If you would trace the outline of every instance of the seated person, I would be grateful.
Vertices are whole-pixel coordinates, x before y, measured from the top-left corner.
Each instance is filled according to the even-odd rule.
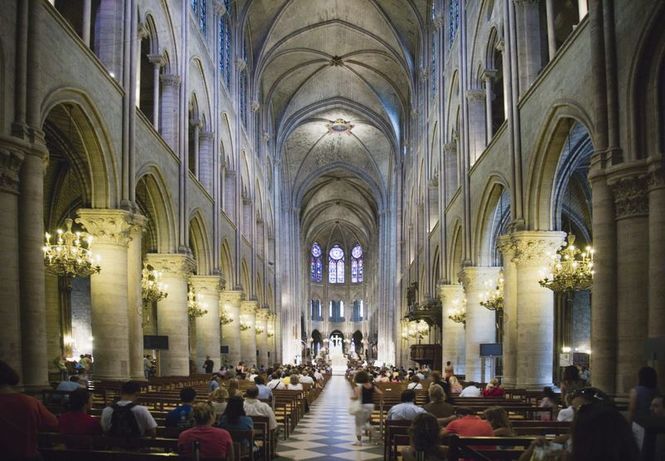
[[[415,417],[409,430],[410,440],[410,447],[402,452],[403,461],[417,461],[417,453],[421,452],[424,453],[424,461],[445,461],[447,458],[447,447],[441,446],[439,434],[440,428],[436,418],[428,413],[420,414]]]
[[[410,378],[410,383],[407,385],[407,389],[416,390],[422,390],[422,384],[420,384],[421,379],[420,378],[417,374],[415,374]]]
[[[265,381],[262,376],[257,376],[254,380],[254,382],[259,391],[258,396],[258,400],[272,400],[272,392],[270,388],[266,386]]]
[[[253,430],[253,422],[251,418],[246,415],[244,408],[244,399],[239,396],[234,396],[229,398],[226,408],[219,421],[219,427],[224,429],[242,431]]]
[[[298,374],[293,374],[290,376],[290,380],[286,387],[287,390],[303,390],[303,386],[300,382],[300,378]]]
[[[215,419],[217,422],[225,410],[227,405],[227,401],[229,397],[228,392],[225,388],[221,387],[220,388],[211,393],[209,397],[209,401],[213,407],[215,414]]]
[[[104,409],[101,416],[101,426],[104,433],[116,437],[131,438],[147,436],[155,437],[157,424],[148,409],[144,406],[136,404],[140,390],[140,384],[134,381],[128,381],[122,385],[120,400]]]
[[[446,395],[443,388],[439,384],[435,384],[430,387],[428,392],[429,394],[430,402],[422,407],[437,418],[448,418],[454,414],[454,407],[446,402]]]
[[[281,377],[279,371],[275,371],[271,376],[271,380],[267,383],[267,387],[272,391],[275,390],[279,390],[286,389],[286,385],[282,382]]]
[[[494,406],[488,408],[483,412],[483,416],[485,419],[491,426],[493,430],[494,436],[501,437],[512,437],[516,435],[509,420],[507,412],[501,406]]]
[[[558,421],[571,422],[573,421],[575,412],[573,406],[571,405],[573,393],[568,393],[564,399],[564,403],[566,404],[566,408],[561,409],[558,413],[556,419]]]
[[[78,389],[83,387],[80,383],[80,377],[77,375],[72,375],[69,380],[61,381],[56,388],[56,391],[61,391],[70,392]]]
[[[229,397],[240,396],[241,396],[241,393],[239,389],[239,380],[235,378],[229,379],[229,380],[227,388],[229,396]]]
[[[387,417],[388,420],[408,420],[412,421],[418,414],[427,413],[427,411],[415,404],[415,399],[416,395],[414,390],[408,389],[401,392],[401,403],[393,406],[388,412]]]
[[[192,405],[196,397],[196,391],[190,387],[181,388],[180,395],[181,404],[172,410],[166,415],[165,424],[166,427],[175,427],[180,429],[192,427],[195,423],[192,414]]]
[[[247,389],[245,393],[246,398],[243,406],[246,416],[258,416],[267,417],[269,420],[269,430],[272,431],[277,428],[277,423],[275,415],[271,407],[266,403],[258,400],[259,389],[255,386],[254,386]]]
[[[550,386],[544,388],[544,397],[540,402],[538,406],[541,408],[551,408],[553,413],[540,413],[540,420],[547,421],[551,419],[551,415],[556,415],[556,409],[558,411],[557,396]]]
[[[193,455],[193,443],[199,441],[199,456],[202,458],[224,458],[228,460],[234,460],[233,443],[230,433],[223,429],[212,427],[215,420],[214,408],[210,404],[201,402],[193,405],[192,410],[192,416],[195,423],[195,426],[180,433],[178,440],[178,450],[183,456]]]
[[[457,407],[456,412],[459,417],[446,425],[441,434],[444,437],[450,434],[456,434],[463,437],[486,436],[491,437],[495,435],[491,425],[486,421],[474,414],[473,410],[467,407]]]
[[[504,389],[501,387],[497,378],[494,378],[489,382],[485,388],[482,393],[484,397],[503,397],[505,393]]]
[[[450,386],[450,392],[456,394],[458,394],[462,392],[463,388],[457,377],[454,375],[447,379]]]
[[[91,395],[86,389],[80,388],[71,392],[68,405],[69,410],[59,416],[59,424],[60,432],[65,435],[73,435],[78,436],[82,435],[93,436],[102,434],[102,429],[99,420],[90,416],[88,413],[91,405]],[[86,448],[90,445],[77,443],[75,440],[66,440],[66,444],[68,448]]]
[[[459,397],[481,397],[481,392],[479,388],[477,387],[477,383],[473,382],[469,382],[467,386],[460,392]]]
[[[219,377],[217,375],[213,375],[210,380],[208,384],[208,388],[209,392],[213,392],[220,387],[219,381]]]

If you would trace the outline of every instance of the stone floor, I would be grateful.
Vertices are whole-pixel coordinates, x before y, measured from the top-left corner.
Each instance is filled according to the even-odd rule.
[[[333,460],[378,460],[383,458],[383,446],[368,442],[366,437],[363,437],[363,446],[354,446],[355,438],[354,418],[348,414],[348,408],[351,389],[343,376],[333,376],[319,397],[312,405],[309,412],[299,423],[289,439],[285,441],[280,441],[277,448],[278,460],[308,460],[312,461]]]

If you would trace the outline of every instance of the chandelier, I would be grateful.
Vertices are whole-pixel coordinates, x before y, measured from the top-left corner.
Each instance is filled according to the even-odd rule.
[[[188,298],[187,304],[188,310],[188,315],[190,320],[201,317],[208,313],[206,305],[200,302],[194,288],[190,284],[187,296]]]
[[[142,297],[145,302],[148,303],[158,302],[164,299],[168,296],[167,290],[168,286],[160,281],[161,279],[161,272],[157,271],[146,264],[144,264],[142,271],[142,279],[141,283],[142,289]]]
[[[275,327],[274,323],[276,318],[276,316],[274,313],[270,313],[268,317],[267,330],[267,336],[268,338],[272,338],[274,336],[275,332]]]
[[[499,311],[503,309],[504,301],[503,291],[504,283],[503,272],[501,271],[497,280],[497,284],[494,290],[487,293],[487,297],[483,300],[480,301],[480,305],[492,311]]]
[[[230,314],[226,308],[222,308],[220,314],[220,321],[222,325],[227,325],[233,322],[234,321]]]
[[[240,323],[240,330],[242,331],[246,331],[252,328],[252,326],[250,322],[246,320],[241,320]]]
[[[256,334],[259,335],[263,334],[265,330],[262,328],[264,327],[256,326],[255,329]]]
[[[456,323],[460,323],[466,326],[466,298],[458,298],[453,301],[452,306],[449,312],[448,318]]]
[[[540,285],[555,292],[571,292],[583,290],[591,288],[594,274],[593,263],[594,250],[591,246],[587,246],[584,251],[581,250],[574,245],[575,236],[569,232],[566,244],[555,255],[550,275],[538,281]]]
[[[55,243],[51,242],[51,235],[45,232],[45,244],[43,248],[44,256],[44,262],[48,270],[55,275],[66,277],[85,277],[100,272],[99,260],[99,256],[94,256],[90,249],[93,239],[89,234],[80,232],[72,233],[72,228],[73,220],[68,217],[65,221],[66,230],[58,229]]]

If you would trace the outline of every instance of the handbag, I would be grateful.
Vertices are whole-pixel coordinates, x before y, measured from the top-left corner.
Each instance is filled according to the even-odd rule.
[[[354,415],[354,416],[358,414],[362,411],[362,405],[360,401],[361,400],[355,399],[357,400],[351,400],[349,406],[348,410],[350,415]]]

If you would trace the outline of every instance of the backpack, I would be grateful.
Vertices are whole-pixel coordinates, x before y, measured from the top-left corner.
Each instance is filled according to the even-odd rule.
[[[111,420],[110,435],[117,437],[128,438],[136,438],[141,437],[141,431],[135,416],[131,409],[137,405],[133,402],[123,406],[118,405],[117,403],[112,406],[113,410]]]
[[[186,406],[182,405],[184,406],[179,406],[167,414],[165,423],[166,427],[176,427],[179,429],[184,429],[193,427],[195,423],[193,416],[193,411],[191,406]]]

